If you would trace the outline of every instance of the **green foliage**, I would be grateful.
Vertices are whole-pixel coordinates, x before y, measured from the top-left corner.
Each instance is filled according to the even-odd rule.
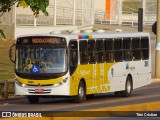
[[[24,8],[29,6],[28,5],[25,0],[19,0],[19,4]]]
[[[33,12],[36,17],[38,16],[40,11],[42,11],[47,17],[48,15],[48,13],[46,9],[49,5],[49,0],[0,0],[0,17],[4,14],[2,13],[8,12],[10,11],[12,6],[17,3],[17,7],[20,7],[18,6],[25,8],[29,6],[30,8]],[[4,37],[5,39],[5,36],[2,30],[0,28],[0,36]]]
[[[17,0],[1,0],[0,3],[0,13],[4,14],[2,13],[7,12],[9,12],[11,10],[11,6],[15,4],[16,1],[17,3]]]
[[[49,4],[49,0],[0,0],[0,10],[1,16],[4,12],[8,12],[10,11],[12,6],[16,3],[18,3],[17,7],[20,6],[24,8],[25,8],[29,6],[32,11],[33,11],[34,15],[38,15],[40,10],[41,11],[42,11],[47,17],[48,13],[46,9],[47,8]]]
[[[3,30],[0,29],[0,38],[2,36],[5,40],[5,33],[4,35]]]
[[[19,6],[25,8],[29,6],[32,11],[33,11],[34,15],[35,15],[37,16],[41,10],[47,17],[48,15],[48,13],[46,9],[47,8],[49,4],[49,0],[0,0],[0,11],[1,15],[0,16],[3,15],[4,12],[8,12],[10,11],[12,6],[16,3],[18,4],[17,7]]]
[[[35,17],[36,16],[40,13],[38,12],[41,11],[47,16],[48,16],[48,13],[46,9],[47,8],[49,4],[49,0],[18,0],[19,5],[23,7],[24,8],[30,6],[30,8],[34,13]]]
[[[129,2],[125,1],[124,0],[123,5],[122,11],[133,12],[138,12],[138,8],[142,7],[141,6],[141,1],[135,1]]]

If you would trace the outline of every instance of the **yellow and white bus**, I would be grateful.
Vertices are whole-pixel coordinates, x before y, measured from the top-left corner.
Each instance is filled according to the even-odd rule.
[[[15,95],[23,95],[27,96],[30,103],[38,103],[40,97],[55,96],[72,96],[75,102],[82,102],[89,96],[100,93],[115,92],[116,95],[120,95],[124,97],[130,96],[133,89],[135,89],[147,85],[151,83],[151,63],[150,36],[148,33],[140,32],[119,32],[107,33],[103,32],[105,33],[61,34],[35,35],[30,35],[22,36],[18,37],[15,46],[16,47],[15,54],[15,60],[12,60],[12,48],[14,45],[10,47],[10,58],[15,64]]]

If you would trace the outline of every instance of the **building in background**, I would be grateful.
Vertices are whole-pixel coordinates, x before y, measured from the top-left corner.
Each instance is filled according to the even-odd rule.
[[[104,24],[102,23],[109,24],[120,24],[132,25],[137,25],[138,19],[138,8],[145,8],[143,9],[144,13],[144,25],[152,25],[156,20],[156,14],[157,0],[95,0],[95,19],[96,23],[99,23]]]
[[[49,16],[45,16],[41,13],[40,13],[38,18],[33,17],[33,12],[28,8],[23,9],[23,8],[18,7],[13,7],[12,11],[8,13],[4,13],[6,14],[1,18],[0,19],[0,26],[4,31],[6,35],[7,33],[7,39],[11,39],[15,38],[19,35],[25,34],[29,34],[36,33],[34,34],[48,33],[54,30],[67,30],[65,29],[71,30],[86,26],[90,26],[96,24],[114,24],[133,25],[131,26],[137,25],[138,19],[138,8],[143,6],[144,8],[144,25],[152,25],[156,20],[156,12],[157,0],[103,0],[50,0],[50,4],[48,8],[47,9],[49,13]]]
[[[122,9],[122,4],[119,3],[122,3],[122,0],[95,0],[95,20],[96,22],[100,20],[101,21],[110,21],[115,22],[113,21],[118,20],[119,15],[123,14],[119,12],[123,11],[119,9]]]

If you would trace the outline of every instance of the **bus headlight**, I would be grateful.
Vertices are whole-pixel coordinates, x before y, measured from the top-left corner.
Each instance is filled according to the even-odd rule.
[[[65,79],[64,78],[62,82],[65,83],[67,82],[68,78],[67,76]]]
[[[22,87],[25,87],[26,85],[27,84],[22,84]]]
[[[27,85],[22,83],[17,80],[16,79],[16,84],[22,87],[26,87]]]
[[[66,83],[68,79],[68,77],[65,78],[60,82],[57,84],[52,85],[56,87],[57,87],[62,85]]]

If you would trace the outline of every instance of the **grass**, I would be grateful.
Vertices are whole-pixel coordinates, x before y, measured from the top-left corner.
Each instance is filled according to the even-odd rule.
[[[9,56],[9,52],[10,46],[15,42],[13,41],[0,41],[0,81],[3,80],[10,79],[14,79],[14,64],[10,61]]]
[[[9,80],[8,89],[8,98],[14,97],[15,96],[14,93],[15,89],[14,91],[14,82],[12,81],[11,83]],[[3,81],[1,84],[0,82],[0,99],[3,98],[4,98],[4,94],[5,88],[4,87],[5,85]]]
[[[138,8],[142,7],[141,6],[141,1],[137,2],[139,1],[133,2],[126,2],[128,1],[124,2],[123,3],[122,11],[127,11],[134,12],[138,12]]]
[[[4,82],[2,83],[3,80],[9,80],[10,83],[12,80],[12,85],[11,83],[7,84],[9,85],[8,88],[8,92],[15,92],[14,91],[14,82],[13,84],[14,76],[14,64],[10,61],[9,56],[9,52],[10,46],[15,42],[13,41],[0,41],[0,93],[3,92],[4,88]],[[8,93],[8,96],[9,98],[14,96],[14,94],[12,93],[13,94]],[[0,95],[0,99],[2,96],[1,96],[3,93]]]
[[[131,0],[127,0],[123,1],[123,3],[122,10],[125,11],[134,12],[138,12],[138,9],[142,7],[142,5],[141,0],[135,0],[137,1],[133,0],[135,1]],[[156,0],[151,0],[149,1],[150,0],[146,1],[146,8],[145,12],[148,13],[156,13],[157,7]]]

